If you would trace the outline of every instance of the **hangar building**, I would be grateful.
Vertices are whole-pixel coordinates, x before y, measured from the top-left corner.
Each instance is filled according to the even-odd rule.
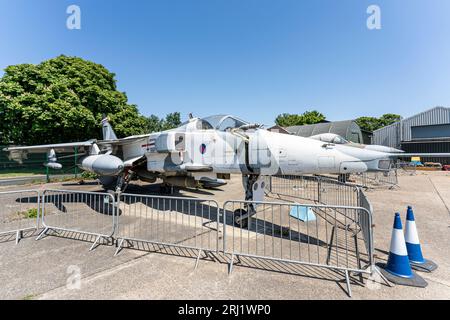
[[[371,144],[371,133],[361,129],[354,120],[343,120],[345,121],[325,122],[308,125],[294,126],[283,128],[287,131],[292,134],[304,137],[309,137],[315,135],[326,133],[332,133],[337,134],[352,142],[358,143]]]
[[[401,149],[409,153],[450,153],[450,108],[440,107],[436,107],[410,117],[401,120],[393,124],[374,131],[372,139],[372,143]],[[423,158],[421,162],[438,162],[442,164],[450,164],[450,158],[436,158],[431,157],[427,158]]]

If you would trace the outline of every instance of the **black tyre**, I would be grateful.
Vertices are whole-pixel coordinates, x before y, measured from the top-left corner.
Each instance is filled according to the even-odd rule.
[[[102,176],[101,176],[98,178],[102,186],[105,191],[112,190],[114,190],[117,184],[118,177]]]
[[[234,211],[233,217],[234,225],[237,227],[243,228],[247,228],[248,226],[248,217],[239,221],[238,219],[247,214],[247,211],[242,209],[238,209]]]
[[[160,186],[160,193],[168,195],[170,195],[174,192],[171,191],[173,191],[172,186],[168,185],[162,184]]]

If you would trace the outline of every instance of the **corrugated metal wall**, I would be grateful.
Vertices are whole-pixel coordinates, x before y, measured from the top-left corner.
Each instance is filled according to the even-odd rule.
[[[402,130],[400,135],[400,123],[396,123],[391,125],[374,131],[373,134],[373,144],[383,145],[393,147],[400,147],[402,141],[412,141],[411,130],[411,126],[418,126],[442,124],[446,124],[450,123],[450,108],[441,107],[437,107],[402,120],[401,124]]]
[[[436,108],[420,113],[412,117],[404,119],[402,122],[402,141],[412,141],[411,131],[411,127],[414,126],[432,125],[441,124],[446,124],[450,123],[450,108],[436,107]]]
[[[399,123],[395,123],[393,124],[374,131],[373,133],[372,140],[372,144],[381,145],[387,146],[395,148],[398,148],[400,145],[399,126],[400,127]]]

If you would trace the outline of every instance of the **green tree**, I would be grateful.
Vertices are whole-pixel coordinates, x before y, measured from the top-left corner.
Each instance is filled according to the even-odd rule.
[[[152,114],[151,116],[147,118],[147,129],[149,133],[161,131],[161,120],[157,116]]]
[[[151,115],[151,116],[147,118],[147,128],[148,132],[155,132],[167,130],[172,129],[177,127],[181,124],[181,120],[180,113],[178,112],[173,112],[175,113],[170,113],[166,115],[165,119],[161,119],[157,116],[155,115]]]
[[[312,124],[323,122],[327,118],[323,114],[315,110],[311,111],[307,111],[302,114],[291,114],[285,113],[278,115],[275,121],[276,124],[282,127],[286,127],[299,125]]]
[[[356,123],[360,126],[361,129],[368,131],[373,131],[389,125],[399,121],[401,118],[401,116],[396,114],[385,114],[380,117],[381,118],[371,117],[360,117],[356,119]]]
[[[6,144],[10,143],[21,144],[52,143],[81,140],[93,138],[101,138],[101,127],[100,122],[103,114],[109,115],[111,122],[118,137],[146,133],[147,118],[139,114],[137,106],[128,104],[126,93],[117,91],[115,75],[101,65],[75,57],[69,57],[62,55],[56,58],[48,60],[36,65],[30,64],[13,65],[6,68],[3,76],[0,80],[0,144]]]
[[[380,125],[382,125],[382,127],[387,126],[396,122],[400,121],[401,117],[400,115],[396,114],[385,114],[380,117]]]
[[[355,120],[359,127],[364,130],[372,132],[373,131],[380,127],[380,122],[378,118],[374,117],[360,117]]]
[[[167,130],[172,129],[178,127],[181,123],[181,119],[180,114],[179,112],[175,112],[173,113],[169,113],[166,117],[162,122],[162,130]]]

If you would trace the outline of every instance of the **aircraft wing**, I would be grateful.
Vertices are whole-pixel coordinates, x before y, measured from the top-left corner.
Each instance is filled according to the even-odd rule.
[[[450,153],[391,153],[386,156],[397,158],[398,157],[450,157]]]
[[[110,140],[103,140],[97,141],[97,143],[99,146],[104,145],[125,145],[133,143],[138,141],[142,141],[147,140],[147,139],[150,135],[151,134],[147,134],[143,135],[140,135],[127,137],[125,138]]]
[[[16,152],[39,153],[44,153],[52,149],[56,152],[69,152],[73,151],[75,147],[91,147],[97,140],[87,140],[89,141],[67,143],[53,144],[41,145],[27,146],[7,147],[2,150],[11,153]]]

